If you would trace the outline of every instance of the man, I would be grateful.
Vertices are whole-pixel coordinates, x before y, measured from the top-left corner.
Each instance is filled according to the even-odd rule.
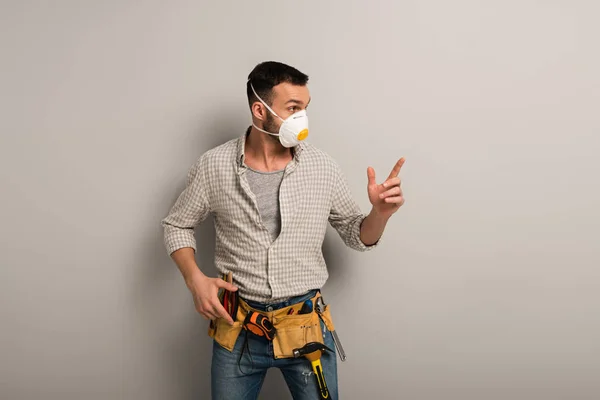
[[[308,134],[307,108],[309,104],[308,76],[290,66],[276,62],[264,62],[255,67],[248,77],[247,92],[253,125],[241,136],[205,152],[189,171],[186,187],[163,222],[167,250],[180,270],[191,293],[197,310],[204,318],[236,335],[230,349],[214,340],[211,375],[213,399],[256,399],[268,368],[275,367],[281,370],[294,399],[318,399],[319,393],[310,362],[303,358],[274,358],[274,342],[242,330],[242,321],[235,321],[221,304],[218,294],[220,288],[235,292],[250,308],[267,314],[300,305],[317,295],[329,276],[321,250],[328,222],[335,228],[346,245],[358,251],[370,250],[377,246],[388,220],[404,203],[399,173],[405,159],[399,159],[385,182],[376,184],[374,169],[368,168],[368,197],[373,207],[368,215],[363,214],[353,199],[340,168],[330,156],[305,141]],[[233,283],[205,276],[196,265],[194,229],[209,213],[213,214],[216,233],[215,262],[217,270],[222,274],[233,273]],[[320,359],[331,399],[338,399],[336,355],[332,337],[321,322],[324,344],[334,352],[326,351]],[[283,329],[274,336],[285,334]],[[299,316],[291,315],[288,321]]]

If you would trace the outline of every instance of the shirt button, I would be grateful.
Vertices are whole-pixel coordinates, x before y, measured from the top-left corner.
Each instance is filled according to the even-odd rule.
[[[267,309],[268,312],[272,312],[273,311],[273,307],[272,306],[268,306]]]

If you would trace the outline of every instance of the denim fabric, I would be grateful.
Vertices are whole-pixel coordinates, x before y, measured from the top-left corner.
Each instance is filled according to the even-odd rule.
[[[316,378],[312,370],[311,363],[304,357],[298,358],[274,359],[272,342],[242,330],[232,352],[222,347],[214,340],[213,345],[213,350],[211,372],[211,391],[213,400],[253,400],[257,399],[267,372],[268,368],[277,368],[281,371],[292,396],[296,400],[307,400],[320,399]],[[321,361],[331,400],[338,400],[337,365],[335,346],[331,334],[320,321],[324,333],[325,345],[333,351],[322,354]],[[265,311],[272,311],[302,302],[313,297],[317,290],[274,304],[261,303],[245,300],[254,309]],[[247,337],[247,348],[243,347]],[[238,363],[243,349],[243,355],[238,365]]]

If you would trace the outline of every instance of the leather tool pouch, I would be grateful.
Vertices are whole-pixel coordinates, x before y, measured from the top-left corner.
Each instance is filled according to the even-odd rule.
[[[211,338],[212,338],[223,347],[232,352],[239,335],[243,327],[243,322],[247,313],[240,304],[237,310],[237,315],[232,326],[223,318],[218,318],[209,326],[208,333]],[[240,303],[243,301],[240,298]]]
[[[307,314],[285,315],[277,316],[273,318],[273,323],[277,330],[277,334],[273,341],[273,346],[274,356],[276,359],[283,358],[293,358],[293,349],[301,348],[306,344],[310,342],[315,342],[324,343],[324,338],[319,317],[315,310]]]
[[[240,298],[237,316],[232,327],[224,320],[220,318],[215,321],[213,330],[209,326],[209,336],[222,346],[230,351],[234,348],[237,339],[242,329],[243,322],[249,310],[257,311],[268,317],[277,331],[272,342],[275,359],[286,358],[293,358],[293,349],[300,348],[310,342],[324,343],[324,333],[321,326],[321,319],[327,330],[333,331],[334,327],[329,305],[325,306],[324,312],[320,316],[314,308],[311,313],[287,315],[292,307],[297,313],[303,304],[297,304],[270,312],[265,312],[253,309],[244,301]],[[319,292],[312,300],[316,305],[316,299],[321,296]]]

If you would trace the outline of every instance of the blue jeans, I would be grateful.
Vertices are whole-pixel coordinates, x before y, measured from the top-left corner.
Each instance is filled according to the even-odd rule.
[[[274,358],[272,342],[242,330],[231,353],[213,340],[213,350],[211,372],[211,391],[213,400],[253,400],[257,399],[267,372],[268,368],[277,368],[281,371],[294,400],[311,400],[320,398],[317,382],[310,361],[303,357],[296,359],[292,358],[278,359]],[[321,327],[324,332],[324,344],[334,352],[326,352],[322,355],[321,360],[326,383],[332,400],[338,400],[337,368],[336,351],[332,336],[321,320]],[[316,294],[316,290],[303,295],[275,304],[268,304],[245,300],[251,307],[261,311],[275,310],[299,303],[311,298]],[[247,337],[247,348],[243,349]],[[238,364],[242,350],[243,354],[241,360]]]

